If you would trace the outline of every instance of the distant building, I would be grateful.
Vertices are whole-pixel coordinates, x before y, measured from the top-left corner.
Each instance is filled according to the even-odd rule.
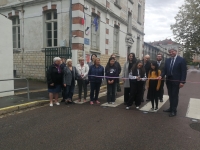
[[[45,48],[57,48],[62,46],[71,47],[73,64],[76,65],[79,57],[84,55],[88,62],[91,54],[95,54],[101,58],[101,64],[105,66],[111,54],[116,53],[122,66],[126,60],[127,54],[133,51],[139,59],[140,57],[141,59],[144,39],[144,24],[145,0],[50,0],[0,0],[0,12],[12,20],[13,38],[14,67],[16,70],[18,76],[23,76],[29,78],[45,79],[45,54],[44,52]]]
[[[182,57],[183,57],[183,46],[180,44],[171,40],[172,39],[166,39],[162,41],[156,41],[148,43],[151,44],[151,45],[160,49],[163,49],[167,54],[168,52],[168,50],[173,48],[177,50],[178,51],[178,55]]]
[[[169,57],[168,54],[165,49],[164,49],[160,47],[154,46],[148,43],[144,42],[144,46],[143,55],[146,56],[144,55],[149,55],[151,59],[152,60],[156,60],[157,54],[162,54],[163,58],[163,60],[164,60]]]

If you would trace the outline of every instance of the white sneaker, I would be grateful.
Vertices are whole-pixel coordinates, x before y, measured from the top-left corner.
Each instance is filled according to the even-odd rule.
[[[113,105],[116,103],[112,102]]]
[[[126,110],[129,110],[130,108],[131,107],[126,107]]]
[[[53,103],[50,103],[50,107],[53,107]]]
[[[139,106],[137,106],[136,109],[139,109]]]
[[[59,106],[60,104],[61,103],[57,102],[56,105]]]

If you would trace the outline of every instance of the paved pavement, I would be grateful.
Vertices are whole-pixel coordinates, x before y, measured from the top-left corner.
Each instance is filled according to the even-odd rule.
[[[15,91],[15,95],[14,96],[0,97],[0,108],[4,108],[6,107],[18,105],[27,103],[37,101],[47,100],[49,99],[47,90],[47,86],[46,82],[31,80],[29,80],[30,96],[30,100],[28,100],[27,91],[28,90],[25,90]],[[14,83],[14,87],[15,89],[20,88],[28,87],[27,86],[26,80],[15,80]],[[75,90],[75,92],[73,93],[77,94],[78,92],[78,88],[76,85]],[[88,91],[90,91],[90,86],[88,86]],[[101,84],[104,85],[105,85],[105,83]],[[61,93],[60,96],[58,97],[61,97]]]
[[[158,112],[152,113],[148,112],[148,107],[149,103],[142,103],[141,110],[137,110],[133,107],[129,110],[125,110],[125,106],[122,104],[123,100],[123,92],[119,93],[117,97],[117,104],[113,107],[105,106],[106,98],[104,93],[101,94],[101,105],[90,106],[89,102],[81,104],[56,106],[52,107],[47,106],[17,114],[4,117],[0,119],[0,149],[5,150],[19,149],[20,150],[47,150],[45,149],[52,150],[100,150],[104,149],[111,150],[189,150],[200,150],[200,133],[197,128],[200,128],[200,121],[195,117],[200,116],[200,112],[195,112],[199,115],[194,116],[191,110],[196,109],[195,106],[200,109],[199,100],[200,102],[200,94],[199,90],[200,84],[191,83],[187,83],[184,88],[180,90],[179,104],[177,116],[172,118],[168,117],[168,113],[165,113],[161,110],[168,108],[169,104],[165,89],[165,99],[164,104],[160,105]],[[195,70],[190,70],[188,73],[188,81],[196,81],[200,82],[200,72]],[[186,115],[190,113],[191,116]]]

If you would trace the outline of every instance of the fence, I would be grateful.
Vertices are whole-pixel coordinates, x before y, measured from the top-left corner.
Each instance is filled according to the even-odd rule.
[[[29,83],[28,79],[24,78],[14,78],[12,79],[8,79],[0,80],[0,82],[3,81],[17,80],[26,80],[27,84],[27,87],[14,89],[12,90],[0,91],[0,93],[10,92],[13,91],[26,90],[27,90],[27,93],[28,101],[30,101],[30,97],[29,88]]]

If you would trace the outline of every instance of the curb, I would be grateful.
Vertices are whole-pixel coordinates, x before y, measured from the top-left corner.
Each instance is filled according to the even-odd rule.
[[[37,100],[37,101],[26,103],[13,106],[6,107],[4,108],[0,108],[0,116],[3,115],[17,111],[23,110],[34,107],[38,106],[42,106],[48,104],[49,104],[49,100]],[[105,85],[103,86],[100,87],[100,91],[100,92],[104,92],[102,91],[101,90],[104,90],[108,87]],[[77,99],[78,98],[78,94],[75,94],[73,98]],[[88,96],[90,93],[90,91],[88,91]],[[60,100],[62,100],[62,98],[57,99]],[[122,84],[121,81],[120,84]]]
[[[18,111],[34,107],[38,106],[42,106],[50,102],[48,101],[50,100],[41,100],[43,101],[39,100],[41,101],[36,101],[23,104],[13,106],[2,108],[0,110],[0,115],[4,115],[15,111]]]

